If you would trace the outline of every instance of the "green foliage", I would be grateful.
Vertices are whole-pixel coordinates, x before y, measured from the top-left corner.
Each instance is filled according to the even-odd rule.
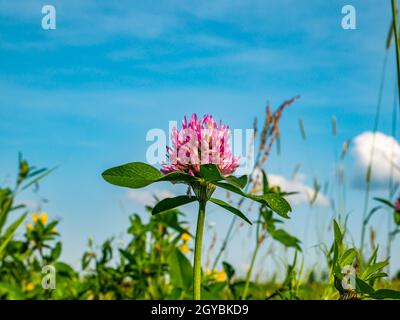
[[[17,180],[14,188],[0,187],[0,299],[193,299],[193,268],[188,255],[193,246],[183,213],[176,208],[197,200],[196,196],[180,196],[159,201],[153,208],[147,207],[148,215],[144,217],[134,214],[130,216],[127,230],[128,238],[124,244],[117,244],[116,238],[111,238],[98,245],[89,238],[87,249],[82,255],[80,271],[61,261],[63,247],[57,228],[59,221],[50,219],[46,214],[29,216],[24,205],[15,205],[15,198],[22,191],[34,188],[51,170],[33,168],[24,160],[20,159]],[[400,299],[399,291],[386,287],[383,281],[388,275],[383,271],[390,261],[378,261],[378,247],[365,262],[357,248],[346,246],[346,234],[334,220],[334,241],[330,251],[326,251],[331,273],[329,284],[315,280],[305,280],[303,273],[303,262],[299,263],[302,242],[282,228],[279,217],[290,211],[282,197],[281,189],[269,187],[267,176],[263,171],[263,196],[248,195],[242,190],[248,178],[224,177],[221,181],[213,166],[207,166],[203,171],[209,184],[222,185],[260,203],[258,219],[254,222],[257,232],[257,249],[268,238],[294,250],[293,262],[285,262],[284,267],[286,271],[284,280],[280,283],[273,278],[268,282],[248,280],[248,284],[228,261],[223,262],[220,270],[202,270],[201,290],[203,299],[240,299],[247,284],[247,299],[314,299],[324,297],[348,299]],[[47,265],[55,266],[57,283],[55,291],[42,289],[42,268]],[[342,281],[346,275],[343,271],[346,266],[352,266],[356,273],[356,284],[354,289],[343,289]],[[249,222],[248,218],[238,209],[219,199],[209,198],[217,206]],[[118,182],[140,185],[149,182],[124,180]],[[172,175],[166,181],[183,181],[182,176]],[[24,232],[20,233],[22,223],[29,219]],[[337,293],[330,294],[328,288],[336,288]],[[132,174],[135,170],[128,171]]]
[[[224,181],[231,185],[232,185],[241,189],[243,189],[246,185],[248,181],[248,177],[246,175],[240,176],[242,177],[228,176],[226,177],[222,176],[217,167],[215,164],[206,164],[200,166],[200,173],[202,178],[209,182],[215,182]]]
[[[229,211],[235,215],[239,217],[251,225],[252,224],[250,220],[238,209],[221,200],[213,198],[211,198],[210,201],[219,206]]]
[[[165,175],[155,168],[145,163],[138,162],[134,162],[112,168],[111,168],[103,172],[102,176],[109,183],[119,186],[131,188],[141,188],[156,182],[167,181],[174,183],[189,183],[197,180],[191,175],[179,172],[175,172]]]
[[[271,235],[273,239],[278,241],[287,247],[293,247],[300,251],[301,251],[300,242],[297,238],[291,235],[284,230],[280,229],[278,229],[270,232]]]
[[[182,183],[190,185],[196,191],[194,186],[201,185],[205,186],[208,184],[228,190],[239,195],[260,203],[267,206],[276,213],[285,218],[289,218],[288,213],[292,210],[289,204],[279,193],[268,193],[260,195],[251,195],[241,190],[246,186],[248,180],[247,176],[236,177],[232,176],[225,177],[221,175],[216,165],[212,164],[201,165],[200,168],[201,177],[197,177],[181,172],[174,172],[164,175],[160,173],[157,169],[147,164],[139,162],[135,162],[111,168],[103,172],[102,176],[108,182],[115,185],[131,188],[141,188],[156,182],[168,181],[174,183]],[[155,213],[157,213],[191,202],[188,197],[181,196],[173,199],[166,200],[159,205],[155,207]],[[223,205],[228,211],[243,218],[244,215],[236,210],[231,210],[230,206]],[[244,219],[249,222],[247,218]]]
[[[42,267],[48,264],[55,263],[59,259],[62,247],[61,242],[55,241],[59,234],[54,230],[59,221],[51,221],[47,224],[47,214],[42,214],[41,219],[37,216],[33,225],[29,223],[23,238],[17,238],[16,235],[18,229],[27,218],[28,212],[19,213],[17,212],[26,210],[25,205],[14,205],[16,197],[19,193],[33,187],[37,188],[39,181],[55,169],[38,169],[32,166],[20,156],[19,161],[19,170],[14,189],[0,187],[0,297],[12,299],[33,298],[49,298],[48,294],[43,290],[37,290],[41,285],[41,276]],[[65,279],[65,275],[60,275],[60,284]],[[16,220],[13,216],[18,214],[19,216]]]
[[[17,221],[16,221],[9,226],[2,237],[0,244],[0,257],[2,257],[7,245],[11,240],[14,235],[14,234],[17,229],[25,219],[27,215],[25,212]]]
[[[193,276],[193,269],[190,262],[184,254],[178,249],[174,248],[168,258],[169,266],[170,264],[171,284],[176,288],[177,288],[183,292],[189,293],[193,283],[192,274]]]
[[[195,197],[193,196],[189,196],[183,195],[182,196],[178,196],[173,198],[167,198],[160,201],[156,204],[152,210],[152,214],[155,214],[162,213],[180,206],[199,200]]]
[[[375,249],[371,256],[367,261],[363,261],[361,252],[353,247],[345,249],[344,234],[336,220],[334,220],[334,242],[332,246],[333,249],[327,254],[333,254],[333,258],[328,260],[331,264],[331,276],[332,282],[339,293],[341,299],[346,300],[351,299],[351,300],[367,298],[378,299],[396,299],[400,298],[400,292],[394,290],[384,289],[376,289],[377,280],[389,276],[382,270],[389,264],[388,260],[377,262],[378,248]]]

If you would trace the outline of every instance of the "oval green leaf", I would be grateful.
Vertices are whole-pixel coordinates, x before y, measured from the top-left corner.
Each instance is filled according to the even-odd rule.
[[[289,218],[288,213],[292,211],[290,204],[282,197],[279,195],[275,193],[269,193],[258,197],[265,201],[268,207],[279,215],[285,218]]]
[[[252,224],[250,220],[239,210],[238,209],[231,206],[227,203],[221,200],[215,198],[211,198],[210,201],[225,209],[229,211],[235,215],[241,218],[251,225]]]
[[[152,215],[164,212],[175,208],[192,202],[197,201],[197,198],[194,196],[181,195],[183,196],[179,196],[172,198],[166,198],[157,203],[152,210]]]
[[[103,172],[102,177],[108,182],[114,185],[131,188],[141,188],[149,185],[155,182],[164,181],[168,181],[174,183],[185,183],[187,184],[197,179],[197,178],[182,172],[174,172],[164,175],[159,170],[152,166],[141,162],[135,162],[111,168]]]
[[[215,185],[235,193],[240,195],[258,202],[267,206],[273,211],[279,215],[285,218],[289,218],[288,213],[292,211],[290,204],[281,196],[275,193],[270,193],[262,195],[254,195],[243,192],[240,188],[230,184],[222,182],[216,182]]]
[[[152,166],[145,163],[139,162],[130,163],[108,169],[102,173],[103,178],[108,182],[115,185],[124,187],[135,188],[141,188],[146,186],[154,182],[163,177],[163,174],[158,170]]]

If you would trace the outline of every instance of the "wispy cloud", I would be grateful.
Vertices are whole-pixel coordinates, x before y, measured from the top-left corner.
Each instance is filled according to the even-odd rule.
[[[157,6],[143,5],[137,2],[123,1],[113,4],[100,1],[90,0],[84,2],[75,0],[65,1],[56,0],[52,1],[57,13],[57,30],[47,33],[40,29],[40,22],[42,17],[41,10],[44,2],[36,0],[28,1],[24,0],[14,3],[10,1],[2,0],[0,4],[0,16],[16,19],[12,21],[27,24],[35,27],[35,34],[40,36],[38,40],[49,39],[61,45],[75,45],[86,46],[105,42],[114,37],[128,37],[142,39],[153,39],[159,37],[180,26],[180,21],[170,6],[161,3]],[[22,41],[21,46],[26,42]]]
[[[179,61],[161,63],[162,69],[166,68],[170,70],[183,69],[204,69],[212,67],[219,69],[226,69],[230,70],[230,73],[243,74],[248,74],[250,68],[261,68],[262,74],[276,72],[278,69],[282,71],[294,71],[308,68],[307,67],[307,62],[294,54],[289,53],[282,50],[263,48],[250,48],[245,49],[241,48],[237,48],[223,53],[219,53],[201,57],[194,57],[182,59]],[[147,67],[153,69],[160,68],[160,64],[148,64]]]

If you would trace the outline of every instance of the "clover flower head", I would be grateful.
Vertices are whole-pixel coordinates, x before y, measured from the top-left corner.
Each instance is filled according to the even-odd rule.
[[[171,135],[172,147],[167,147],[167,155],[169,160],[169,164],[163,164],[161,172],[165,174],[177,171],[184,172],[196,176],[200,176],[200,165],[205,164],[215,164],[218,168],[223,176],[231,175],[239,166],[239,158],[233,155],[229,144],[230,136],[230,132],[229,127],[224,125],[220,122],[218,127],[217,123],[211,115],[205,115],[200,121],[195,113],[193,114],[188,122],[186,116],[183,121],[181,131],[174,127]]]

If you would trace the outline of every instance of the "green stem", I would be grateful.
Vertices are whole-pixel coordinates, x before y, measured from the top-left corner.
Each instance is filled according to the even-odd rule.
[[[398,27],[397,10],[397,0],[392,0],[391,2],[392,6],[393,24],[393,28],[395,40],[396,50],[397,73],[398,79],[398,86],[399,100],[400,98],[400,43],[398,31]]]
[[[260,247],[260,242],[257,242],[257,244],[252,256],[250,267],[247,274],[246,279],[245,285],[242,296],[242,300],[245,300],[247,296],[250,282],[251,277],[254,266],[255,261]]]
[[[364,206],[363,213],[362,228],[361,233],[360,250],[362,256],[364,246],[365,238],[365,234],[367,225],[366,221],[368,208],[368,203],[370,190],[370,186],[371,166],[368,167],[367,175],[366,188],[364,200]]]
[[[261,225],[260,221],[261,217],[261,208],[257,220],[258,222],[256,230],[256,246],[252,256],[249,269],[247,273],[245,285],[242,296],[242,300],[245,300],[247,296],[251,277],[253,270],[255,261],[262,241],[260,237],[260,233]]]
[[[202,243],[204,227],[206,201],[199,201],[199,209],[197,225],[196,236],[195,240],[194,263],[193,275],[194,281],[194,300],[201,300],[201,271]]]

